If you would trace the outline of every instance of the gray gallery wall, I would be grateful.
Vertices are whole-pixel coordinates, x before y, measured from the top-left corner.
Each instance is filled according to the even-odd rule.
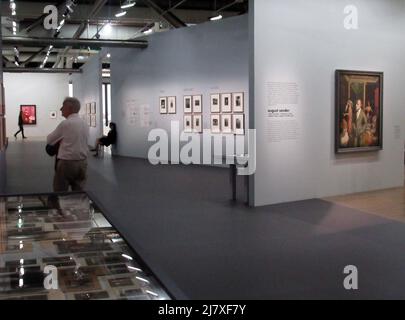
[[[344,29],[344,8],[348,3],[337,0],[255,0],[251,16],[254,20],[254,37],[251,41],[254,48],[254,72],[251,76],[251,93],[254,97],[254,124],[257,130],[257,172],[254,178],[254,205],[260,205],[402,186],[404,179],[403,142],[405,91],[402,84],[405,62],[403,34],[405,27],[405,2],[401,0],[353,0],[349,2],[358,8],[359,30]],[[334,75],[336,69],[346,69],[384,72],[384,151],[358,154],[335,155],[334,150]],[[299,101],[295,114],[297,130],[293,139],[285,139],[278,143],[275,137],[282,128],[269,127],[267,115],[269,90],[266,84],[272,82],[296,83],[299,88]]]
[[[37,125],[24,125],[24,132],[27,137],[46,137],[63,119],[60,112],[63,100],[68,94],[68,88],[69,78],[68,74],[23,73],[4,73],[4,82],[6,95],[7,117],[7,137],[14,139],[13,135],[18,129],[18,117],[20,109],[20,105],[25,104],[29,104],[36,105],[37,109]],[[50,111],[54,111],[58,114],[56,119],[50,118]]]
[[[183,130],[183,95],[203,94],[203,128],[210,129],[210,93],[245,92],[246,116],[248,111],[248,83],[249,79],[248,50],[248,16],[242,16],[217,22],[212,22],[196,26],[153,35],[148,37],[149,45],[147,49],[111,49],[112,118],[118,125],[118,137],[117,152],[121,155],[135,157],[146,158],[151,144],[147,140],[149,131],[154,128],[160,128],[170,131],[170,121],[180,121],[180,130]],[[177,96],[177,115],[159,115],[159,96]],[[149,121],[151,125],[147,126],[141,124],[144,119],[131,116],[130,112],[144,110],[150,110]]]
[[[86,103],[96,102],[96,107],[97,111],[96,116],[97,118],[96,123],[97,127],[91,127],[89,137],[89,145],[94,146],[97,138],[101,136],[103,127],[102,124],[102,79],[101,74],[102,66],[100,54],[96,54],[81,68],[82,73],[78,74],[72,74],[71,79],[73,86],[73,95],[81,101],[81,109],[80,114],[85,120],[86,114]]]

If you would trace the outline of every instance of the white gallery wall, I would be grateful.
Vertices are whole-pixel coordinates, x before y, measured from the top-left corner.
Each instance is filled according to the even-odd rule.
[[[86,104],[96,102],[96,127],[90,127],[89,141],[89,145],[94,146],[97,138],[101,137],[103,128],[102,123],[102,79],[101,75],[102,65],[100,57],[100,53],[92,57],[81,69],[83,73],[73,74],[71,78],[73,85],[73,95],[81,101],[81,108],[80,115],[86,120]]]
[[[183,96],[188,95],[203,95],[203,129],[210,129],[210,94],[221,93],[245,92],[245,106],[246,124],[248,120],[248,85],[249,81],[248,44],[248,16],[240,16],[221,21],[202,24],[197,26],[170,31],[148,37],[149,46],[145,49],[111,49],[112,120],[117,123],[118,133],[117,153],[124,156],[147,158],[149,148],[154,142],[148,142],[148,133],[155,128],[161,128],[170,133],[171,121],[178,121],[180,125],[180,131],[183,131]],[[175,96],[177,101],[177,115],[161,115],[159,111],[159,98],[163,96]]]
[[[20,105],[36,105],[37,115],[37,125],[25,125],[24,129],[26,137],[46,137],[63,119],[59,111],[62,105],[64,99],[69,93],[68,88],[69,78],[68,74],[30,73],[4,73],[4,78],[7,124],[7,135],[10,139],[14,139],[13,135],[18,129],[18,118],[20,109]],[[50,119],[50,111],[57,111],[57,119]],[[21,133],[18,137],[21,138]]]
[[[402,186],[404,179],[403,129],[405,102],[405,91],[402,86],[403,72],[405,68],[405,44],[403,37],[405,26],[405,2],[401,0],[353,0],[349,2],[358,10],[358,29],[346,29],[344,23],[346,16],[344,10],[348,2],[337,0],[255,0],[250,11],[254,33],[251,43],[254,50],[254,58],[251,71],[251,95],[254,102],[254,124],[257,130],[257,170],[254,180],[254,205],[261,205]],[[335,69],[374,71],[384,72],[383,151],[352,154],[336,155],[334,151],[335,97]],[[287,91],[290,98],[279,98],[292,104],[293,118],[288,121],[274,121],[269,118],[270,100],[275,99]]]

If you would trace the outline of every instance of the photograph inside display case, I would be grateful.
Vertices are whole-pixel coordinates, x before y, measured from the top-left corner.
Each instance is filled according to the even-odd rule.
[[[169,300],[170,296],[155,277],[132,250],[116,229],[109,223],[95,203],[84,193],[79,194],[0,197],[0,251],[2,255],[0,262],[0,299],[73,300],[107,299],[112,300]],[[58,276],[58,289],[44,289],[45,275],[42,268],[48,265],[56,266]]]
[[[355,152],[381,150],[383,145],[382,129],[383,109],[383,72],[377,72],[338,70],[336,72],[336,127],[335,148],[337,153]]]

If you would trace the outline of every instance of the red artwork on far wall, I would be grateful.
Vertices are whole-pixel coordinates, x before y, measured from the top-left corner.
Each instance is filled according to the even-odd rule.
[[[35,125],[37,124],[36,109],[36,105],[21,105],[20,108],[21,112],[22,110],[23,124],[26,125]]]

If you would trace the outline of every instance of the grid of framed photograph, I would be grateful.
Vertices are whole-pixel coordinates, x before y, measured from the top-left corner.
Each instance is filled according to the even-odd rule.
[[[244,95],[243,91],[238,93],[217,93],[211,94],[211,133],[219,133],[241,135],[245,135],[245,127],[244,104]]]
[[[160,97],[159,100],[159,110],[160,114],[176,114],[177,112],[177,104],[176,97],[174,96],[170,96],[166,97]]]

